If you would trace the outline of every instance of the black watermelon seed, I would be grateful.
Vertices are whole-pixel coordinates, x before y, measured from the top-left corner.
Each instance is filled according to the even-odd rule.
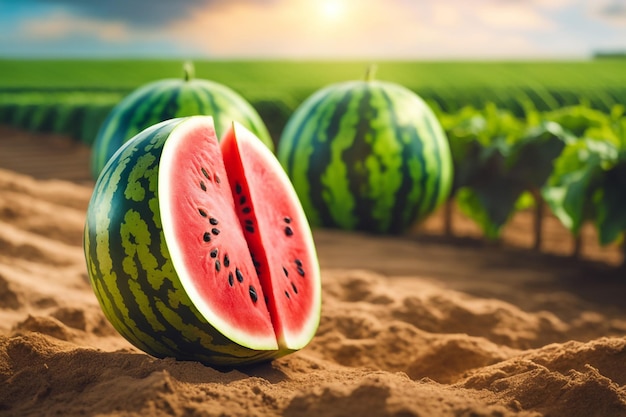
[[[285,224],[286,223],[288,224],[291,223],[291,218],[289,217],[284,217]]]
[[[255,288],[251,285],[249,287],[249,293],[252,300],[255,304],[257,302],[258,298]]]
[[[283,265],[283,271],[286,277],[287,276],[288,278],[288,271]]]
[[[241,194],[242,190],[242,189],[241,185],[237,182],[235,186],[235,190],[236,194]]]
[[[228,278],[228,282],[231,287],[235,286],[234,285],[234,278],[232,272],[229,272]]]
[[[220,183],[221,183],[220,177],[216,174],[215,173],[214,179],[215,177],[215,182],[219,184]]]
[[[251,212],[251,208],[249,207],[244,207],[242,210],[243,213],[247,214]]]
[[[264,296],[264,300],[266,304],[269,304],[269,300],[267,296]]]
[[[205,181],[200,181],[200,186],[203,191],[207,191],[207,188],[204,182]]]
[[[253,221],[250,219],[246,219],[245,222],[247,225],[253,225]]]
[[[285,227],[284,231],[287,237],[288,236],[292,236],[293,234],[293,229],[292,231],[291,227],[287,226],[288,227]]]
[[[218,235],[220,232],[220,230],[216,228],[212,228],[211,231],[214,235]]]
[[[302,267],[302,261],[299,259],[295,259],[295,261],[294,261],[297,266]]]
[[[293,290],[295,294],[298,294],[298,292],[297,288],[293,282],[291,284]]]
[[[223,262],[225,267],[229,267],[230,263],[230,261],[228,256],[227,253],[224,257],[224,258]]]
[[[210,218],[209,219],[210,224],[215,225],[219,224],[218,223],[218,220],[212,217]]]
[[[247,225],[245,228],[248,232],[253,233],[254,233],[254,227],[250,225]]]
[[[215,263],[215,268],[218,273],[221,269],[221,264],[219,260],[216,260]]]
[[[259,261],[253,258],[253,265],[258,268],[261,265]]]
[[[212,258],[216,258],[218,254],[218,249],[213,249],[212,251],[211,249],[210,255]]]
[[[203,235],[203,240],[206,242],[210,242],[211,240],[211,236],[209,232],[205,232]]]
[[[241,205],[245,204],[247,200],[245,196],[241,196],[239,201],[240,205]]]
[[[201,168],[202,174],[208,179],[210,179],[210,177],[208,173],[205,168]]]
[[[305,276],[305,272],[302,267],[298,267],[297,270],[298,274],[302,276],[303,277]]]
[[[202,217],[207,217],[207,213],[202,209],[198,209],[199,213]]]
[[[237,281],[241,283],[243,282],[244,278],[241,272],[237,267],[235,272],[237,280]]]
[[[286,291],[284,292],[287,298],[290,299],[290,293],[289,295],[288,291]]]

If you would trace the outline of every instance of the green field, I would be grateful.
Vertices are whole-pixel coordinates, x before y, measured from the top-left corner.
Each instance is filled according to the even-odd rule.
[[[447,135],[453,155],[455,173],[452,196],[465,214],[477,222],[487,237],[496,239],[515,210],[535,205],[539,211],[544,204],[576,235],[583,223],[594,221],[602,244],[623,240],[626,222],[624,189],[626,182],[626,59],[599,59],[570,62],[377,62],[376,78],[401,84],[417,93],[432,106]],[[90,145],[110,110],[131,90],[152,81],[183,76],[183,61],[98,60],[82,61],[38,60],[22,61],[0,60],[0,122],[37,132],[52,132],[67,135]],[[315,91],[330,84],[362,78],[370,62],[241,61],[197,61],[196,77],[220,82],[238,91],[258,110],[276,144],[288,119],[300,103]],[[536,242],[540,241],[540,227],[536,227]]]
[[[529,104],[541,112],[581,104],[610,114],[616,104],[626,104],[626,59],[598,59],[585,61],[489,62],[441,62],[389,61],[375,62],[377,79],[395,82],[415,91],[435,108],[446,113],[455,113],[468,106],[480,109],[489,104],[510,111],[517,117],[524,117]],[[183,77],[183,62],[178,60],[0,60],[0,122],[37,131],[67,133],[87,143],[91,142],[103,115],[125,95],[142,84],[165,78]],[[293,110],[309,95],[328,84],[362,78],[371,61],[195,61],[196,77],[220,82],[239,92],[256,107],[276,140]],[[56,114],[60,111],[61,120]]]
[[[378,79],[396,82],[439,102],[448,110],[467,104],[477,104],[481,99],[505,103],[512,97],[528,95],[542,107],[559,105],[562,100],[570,103],[576,97],[585,97],[598,106],[609,106],[616,102],[626,102],[626,60],[604,59],[598,60],[563,62],[436,62],[388,61],[376,62]],[[182,61],[120,60],[0,60],[0,93],[32,91],[68,91],[77,90],[126,92],[149,81],[182,75]],[[226,84],[252,100],[271,98],[300,101],[317,89],[331,83],[361,78],[370,62],[268,61],[195,61],[196,75]]]

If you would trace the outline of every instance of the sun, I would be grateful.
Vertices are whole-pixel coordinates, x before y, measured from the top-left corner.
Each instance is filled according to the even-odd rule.
[[[338,0],[328,0],[321,3],[321,12],[324,17],[329,20],[337,20],[344,14],[345,10],[345,5],[342,1]]]

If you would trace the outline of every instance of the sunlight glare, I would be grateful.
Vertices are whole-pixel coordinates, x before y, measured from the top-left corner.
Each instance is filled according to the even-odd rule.
[[[343,2],[339,0],[328,0],[322,3],[322,12],[323,16],[329,20],[336,20],[340,18],[343,14],[345,10],[345,6]]]

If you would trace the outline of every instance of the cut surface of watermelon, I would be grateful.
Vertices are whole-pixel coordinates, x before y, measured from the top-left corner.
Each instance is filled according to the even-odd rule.
[[[165,144],[159,165],[158,190],[161,218],[165,239],[173,264],[186,293],[197,309],[211,325],[234,342],[251,349],[292,351],[304,347],[311,339],[318,325],[321,292],[318,265],[310,229],[293,188],[276,159],[252,133],[236,123],[227,133],[220,148],[211,117],[190,117],[174,129]]]
[[[238,123],[234,123],[232,128],[227,131],[221,142],[221,147],[235,204],[261,285],[268,300],[268,306],[279,345],[284,349],[296,350],[305,346],[312,337],[318,325],[321,294],[318,263],[310,228],[290,181],[275,157],[250,131]]]

